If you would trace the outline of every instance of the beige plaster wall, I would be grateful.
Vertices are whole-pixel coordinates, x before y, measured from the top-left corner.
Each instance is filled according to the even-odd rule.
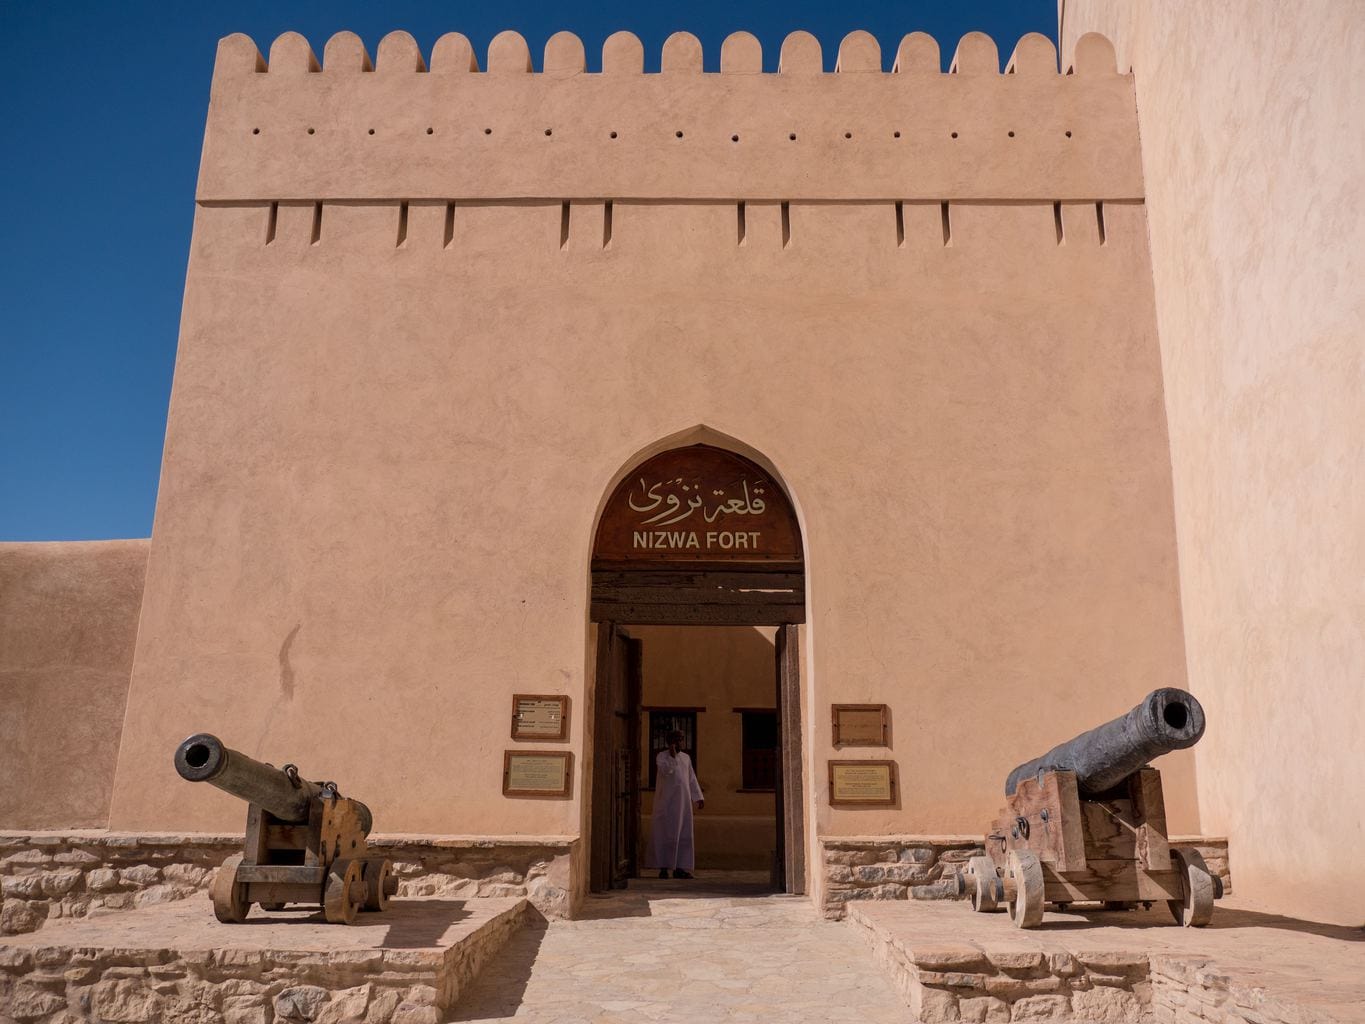
[[[396,65],[404,40],[382,47],[373,74],[338,59],[313,72],[296,36],[277,42],[268,73],[238,36],[225,42],[215,81],[192,249],[147,592],[113,810],[116,828],[226,828],[241,817],[236,802],[173,778],[169,752],[190,731],[209,728],[256,757],[291,761],[372,803],[381,831],[571,834],[580,831],[592,652],[587,624],[588,565],[595,515],[613,479],[668,438],[728,443],[770,465],[793,496],[806,536],[809,620],[801,631],[810,834],[979,832],[998,808],[1007,769],[1056,741],[1124,711],[1155,686],[1185,684],[1169,456],[1131,83],[1089,45],[1079,74],[1060,76],[1047,40],[1025,41],[1014,74],[1000,75],[990,40],[964,39],[956,74],[942,75],[913,38],[890,75],[855,33],[836,75],[808,74],[784,56],[783,74],[531,75],[495,60],[489,73]],[[831,701],[890,704],[902,800],[891,810],[829,809],[824,795]],[[577,776],[570,801],[502,798],[500,776],[512,692],[567,692]],[[1174,759],[1166,780],[1175,830],[1198,830],[1191,761]],[[549,139],[575,142],[497,198],[495,168]],[[585,160],[618,190],[579,198]],[[623,157],[607,133],[625,123],[649,135]],[[766,139],[739,179],[721,156]],[[417,188],[440,189],[445,199],[403,204]]]
[[[42,543],[0,543],[0,826],[9,829],[106,826],[131,670],[149,546],[146,540],[122,541]]]
[[[1121,67],[1135,69],[1172,454],[1190,679],[1210,715],[1207,738],[1197,749],[1200,805],[1204,829],[1229,836],[1239,892],[1286,910],[1353,925],[1365,920],[1365,891],[1340,881],[1365,844],[1365,480],[1365,369],[1362,365],[1362,326],[1365,322],[1365,97],[1358,78],[1365,61],[1365,7],[1340,0],[1229,5],[1208,0],[1125,3],[1066,0],[1061,17],[1066,41],[1094,28],[1116,39]]]
[[[705,794],[705,809],[694,817],[698,866],[769,870],[776,841],[776,805],[773,793],[742,792],[742,717],[734,708],[774,708],[776,691],[775,629],[762,627],[632,627],[628,633],[642,641],[643,674],[642,703],[646,706],[706,708],[697,714],[699,779]],[[641,849],[647,851],[653,792],[642,793]],[[642,787],[648,784],[648,712],[642,716]]]

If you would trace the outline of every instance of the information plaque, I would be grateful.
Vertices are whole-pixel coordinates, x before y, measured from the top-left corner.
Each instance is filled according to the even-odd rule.
[[[832,708],[833,745],[837,747],[846,746],[864,746],[887,747],[887,727],[888,713],[886,704],[834,704]]]
[[[570,797],[572,753],[568,751],[541,751],[505,750],[502,794],[509,796]]]
[[[568,734],[568,696],[562,695],[514,694],[513,699],[511,738],[515,740],[565,740]]]
[[[829,772],[829,802],[831,806],[890,806],[896,803],[896,765],[894,761],[886,760],[832,761],[828,762]]]

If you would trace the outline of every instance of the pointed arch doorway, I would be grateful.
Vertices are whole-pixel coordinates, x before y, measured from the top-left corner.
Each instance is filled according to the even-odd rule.
[[[591,756],[590,889],[596,892],[622,887],[637,873],[642,781],[650,754],[641,735],[642,651],[630,627],[770,627],[773,637],[772,719],[776,729],[772,782],[776,814],[772,881],[778,892],[805,893],[805,839],[798,629],[805,620],[805,579],[802,535],[792,502],[772,473],[734,451],[703,443],[662,451],[628,471],[609,497],[597,524],[591,567],[590,619],[597,627]]]

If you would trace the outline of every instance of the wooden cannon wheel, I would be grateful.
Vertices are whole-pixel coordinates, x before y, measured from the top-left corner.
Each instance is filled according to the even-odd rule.
[[[354,924],[362,897],[362,866],[360,861],[340,857],[332,863],[325,883],[323,905],[325,920],[330,923]]]
[[[389,905],[389,895],[387,890],[389,885],[390,861],[386,860],[367,860],[363,862],[362,874],[366,889],[363,909],[367,911],[385,911]]]
[[[222,923],[240,923],[245,920],[252,904],[246,898],[247,887],[245,883],[237,882],[238,867],[243,859],[243,854],[235,854],[226,858],[215,874],[210,890],[210,896],[216,918]]]
[[[1035,927],[1042,922],[1045,902],[1044,881],[1041,864],[1034,852],[1026,850],[1012,850],[1008,856],[1006,871],[1007,877],[1013,881],[1014,894],[1009,903],[1009,913],[1016,927],[1023,928]]]
[[[982,913],[996,911],[1004,893],[993,861],[986,855],[972,857],[968,866],[968,878],[970,885],[970,896],[973,910]]]
[[[1177,923],[1185,927],[1203,927],[1211,922],[1217,885],[1201,854],[1195,850],[1175,848],[1170,851],[1173,868],[1179,872],[1183,895],[1181,900],[1168,900],[1168,905]]]

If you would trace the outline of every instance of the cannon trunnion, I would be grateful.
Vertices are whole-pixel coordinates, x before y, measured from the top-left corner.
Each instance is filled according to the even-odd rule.
[[[1198,852],[1170,848],[1160,773],[1145,763],[1153,757],[1197,743],[1204,730],[1204,711],[1192,694],[1166,687],[1155,691],[1126,715],[1086,733],[1013,770],[1006,783],[1006,806],[987,832],[985,856],[975,857],[958,877],[959,893],[970,896],[974,911],[987,912],[1005,907],[1018,928],[1038,926],[1048,903],[1065,910],[1071,903],[1096,902],[1113,911],[1165,900],[1179,925],[1202,926],[1210,922],[1215,899],[1222,897],[1222,880],[1210,873]]]
[[[387,860],[368,856],[367,838],[372,826],[372,815],[364,803],[340,795],[334,782],[315,783],[301,778],[293,764],[278,769],[225,746],[217,737],[203,732],[187,738],[175,751],[175,769],[187,781],[208,783],[249,803],[243,852],[229,857],[218,870],[210,890],[216,917],[225,923],[243,922],[253,903],[273,912],[294,903],[322,907],[327,922],[352,924],[360,910],[383,911],[397,888]]]

